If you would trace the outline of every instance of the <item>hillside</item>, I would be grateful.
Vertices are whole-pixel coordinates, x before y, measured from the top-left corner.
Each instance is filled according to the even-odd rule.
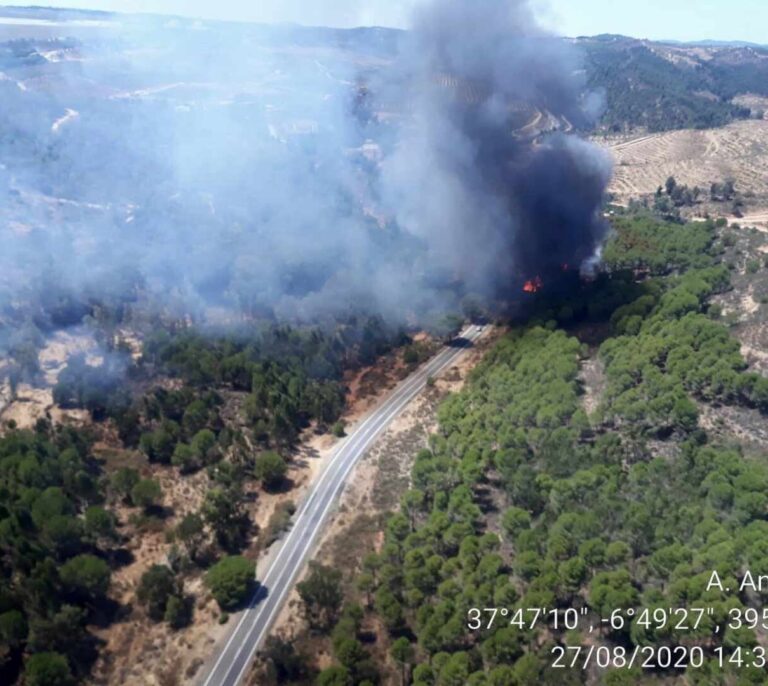
[[[765,562],[768,527],[768,231],[744,228],[768,210],[768,48],[748,44],[651,42],[618,36],[543,39],[511,0],[429,0],[432,10],[412,34],[383,28],[342,29],[203,21],[180,17],[40,8],[0,8],[0,673],[0,684],[21,686],[238,685],[255,655],[248,683],[263,686],[494,686],[763,683],[764,671],[739,663],[742,648],[768,651],[764,596],[703,588],[714,569],[730,583]],[[705,608],[707,623],[689,630],[666,622],[674,611]],[[583,649],[609,658],[560,672],[562,656]],[[672,668],[662,650],[686,650],[692,663]],[[648,648],[650,669],[632,668],[624,658]]]
[[[749,107],[733,100],[740,95],[768,95],[768,49],[748,46],[714,45],[681,45],[657,43],[616,36],[577,39],[576,43],[584,52],[587,81],[590,88],[604,91],[606,99],[606,109],[600,123],[603,129],[618,131],[641,127],[651,132],[687,128],[705,128],[725,125],[733,120],[748,118],[752,113]]]
[[[684,185],[705,189],[708,197],[711,184],[729,179],[733,180],[748,206],[756,206],[763,210],[768,202],[765,170],[768,163],[768,151],[765,144],[768,121],[739,121],[720,128],[701,130],[689,129],[663,132],[610,142],[608,148],[616,159],[611,192],[624,202],[629,198],[653,194],[671,176]],[[700,215],[712,208],[697,209]],[[728,213],[733,209],[730,205],[722,209]]]
[[[690,128],[707,128],[721,126],[736,120],[762,116],[765,109],[757,98],[768,96],[768,48],[751,44],[710,41],[694,43],[657,42],[613,35],[565,39],[574,46],[583,69],[586,88],[604,95],[604,111],[597,124],[597,130],[617,133],[640,129],[654,132]],[[375,27],[348,30],[287,25],[277,27],[219,22],[199,22],[184,18],[42,8],[0,7],[0,48],[3,72],[45,64],[43,55],[59,48],[62,41],[68,48],[92,40],[98,30],[145,30],[148,24],[162,31],[197,30],[200,47],[215,41],[211,36],[222,36],[280,50],[343,51],[349,60],[381,60],[375,68],[395,64],[405,33],[397,30]],[[368,63],[363,71],[368,76],[373,65]],[[57,68],[73,68],[62,61]]]
[[[402,490],[399,510],[388,519],[376,543],[334,558],[332,566],[312,568],[304,589],[327,585],[340,590],[326,626],[312,624],[314,596],[300,589],[303,618],[263,650],[252,684],[286,684],[332,683],[501,684],[514,686],[598,684],[765,683],[762,666],[717,662],[718,649],[742,646],[764,650],[765,634],[729,620],[761,606],[760,595],[735,590],[742,571],[762,567],[768,485],[763,426],[768,408],[768,381],[740,337],[764,335],[764,278],[765,234],[726,229],[723,222],[666,223],[643,212],[617,215],[604,257],[607,274],[574,290],[569,300],[539,301],[538,316],[495,343],[462,391],[449,397],[438,411],[439,428],[414,456],[409,490]],[[654,645],[682,652],[693,645],[702,662],[646,671],[621,659],[639,650],[655,659]],[[671,627],[672,608],[706,608],[707,624]],[[594,648],[619,660],[592,666],[584,655]],[[714,569],[729,582],[724,591],[705,586]],[[559,619],[570,612],[576,621],[566,627]],[[643,612],[655,616],[653,628],[643,618]],[[738,331],[728,328],[739,318],[743,320]],[[752,303],[743,313],[744,296]]]

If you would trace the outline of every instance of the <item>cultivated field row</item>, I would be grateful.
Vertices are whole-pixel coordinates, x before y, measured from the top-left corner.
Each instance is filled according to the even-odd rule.
[[[759,199],[768,199],[768,121],[749,120],[737,122],[722,128],[707,130],[682,130],[642,136],[633,139],[603,143],[613,156],[615,163],[614,179],[610,190],[622,198],[652,193],[670,176],[674,176],[679,183],[708,190],[712,182],[719,182],[729,178],[734,179],[738,190],[746,194],[753,194]]]

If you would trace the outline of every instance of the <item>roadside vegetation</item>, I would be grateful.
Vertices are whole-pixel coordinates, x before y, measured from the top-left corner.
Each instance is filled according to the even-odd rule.
[[[543,294],[534,321],[516,328],[483,359],[465,390],[449,398],[439,411],[440,429],[415,460],[410,490],[403,495],[401,510],[390,517],[381,547],[359,558],[353,591],[340,603],[341,576],[315,567],[302,594],[311,632],[327,637],[336,662],[313,677],[314,662],[276,639],[262,653],[268,676],[292,674],[292,683],[361,684],[387,679],[424,686],[588,683],[585,671],[550,669],[552,646],[594,642],[625,647],[692,640],[710,650],[718,645],[751,647],[763,639],[747,628],[715,635],[712,625],[734,607],[760,606],[759,598],[705,589],[713,569],[733,588],[742,570],[764,568],[765,513],[768,508],[768,464],[763,456],[746,452],[736,440],[713,441],[699,421],[700,407],[729,404],[768,414],[768,379],[747,370],[737,342],[709,305],[712,297],[729,289],[729,270],[719,263],[725,248],[716,222],[669,223],[651,215],[630,213],[618,218],[605,253],[605,274],[555,305]],[[532,631],[500,622],[491,629],[468,630],[469,608],[586,607],[605,616],[616,608],[713,606],[715,615],[695,636],[653,635],[635,622],[591,636],[543,628]],[[596,410],[588,415],[583,404],[582,364],[597,357],[604,371],[604,387]],[[713,684],[760,682],[759,670],[717,669],[712,662],[699,673]],[[642,683],[651,676],[634,671],[601,674],[600,683]],[[679,674],[662,672],[652,678],[673,681]]]
[[[370,363],[408,339],[372,318],[330,331],[284,327],[261,327],[224,335],[201,334],[187,328],[160,327],[145,338],[141,357],[134,358],[124,345],[104,345],[100,364],[76,355],[60,373],[52,394],[59,406],[89,410],[93,423],[81,428],[57,426],[43,419],[30,431],[7,425],[0,441],[0,681],[13,684],[21,674],[26,683],[63,684],[82,682],[90,673],[103,647],[96,633],[132,612],[135,620],[165,625],[172,632],[190,626],[201,599],[197,579],[219,608],[222,620],[248,600],[255,588],[254,557],[288,530],[294,507],[291,501],[278,501],[270,522],[254,523],[248,512],[259,493],[278,494],[291,488],[286,476],[301,432],[306,431],[344,433],[339,419],[345,405],[344,372]],[[164,536],[164,554],[142,568],[129,607],[116,600],[111,580],[134,561],[130,537]],[[167,480],[198,480],[201,493],[179,513],[173,510]],[[408,350],[417,365],[426,347],[415,343]],[[111,325],[102,321],[102,341],[115,340]],[[30,362],[19,378],[40,373]],[[37,341],[30,349],[30,360],[36,357]]]

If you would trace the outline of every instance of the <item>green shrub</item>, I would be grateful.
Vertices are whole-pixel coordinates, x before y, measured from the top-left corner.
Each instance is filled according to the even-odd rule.
[[[108,565],[101,559],[89,554],[83,554],[69,560],[61,567],[60,577],[65,587],[76,594],[85,598],[94,599],[102,597],[106,594],[109,587],[111,574]]]
[[[267,451],[257,457],[254,469],[254,476],[261,481],[265,488],[272,489],[279,487],[282,483],[287,472],[287,464],[283,458],[277,453],[273,451]]]
[[[264,548],[268,547],[278,540],[282,534],[290,528],[291,524],[291,518],[297,509],[292,501],[288,501],[277,506],[270,519],[264,533],[262,544]]]
[[[70,686],[75,683],[66,656],[53,652],[41,652],[33,655],[28,659],[25,668],[25,686]]]
[[[152,565],[142,576],[137,592],[137,597],[140,603],[146,607],[150,618],[156,621],[160,621],[164,618],[170,598],[180,595],[180,590],[173,571],[165,565]]]
[[[162,497],[162,490],[159,483],[151,479],[142,479],[134,485],[131,491],[131,500],[135,506],[144,508],[145,510],[150,509],[158,504]]]
[[[205,578],[205,583],[218,603],[222,610],[231,610],[236,608],[246,601],[250,594],[255,583],[255,563],[241,556],[228,556],[223,558],[210,569]]]

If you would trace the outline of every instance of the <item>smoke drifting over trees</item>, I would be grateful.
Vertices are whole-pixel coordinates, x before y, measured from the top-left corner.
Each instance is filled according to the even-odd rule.
[[[579,78],[576,55],[537,28],[526,2],[449,0],[433,2],[418,12],[412,33],[399,35],[375,30],[350,32],[212,24],[196,25],[135,18],[78,41],[7,47],[0,57],[3,98],[0,183],[1,241],[0,305],[6,313],[33,300],[49,310],[64,297],[77,301],[145,299],[175,313],[203,313],[215,308],[310,321],[365,309],[397,321],[455,307],[464,295],[474,293],[492,299],[519,292],[523,278],[589,260],[604,235],[598,211],[610,170],[604,158],[584,141],[561,133],[538,137],[538,129],[579,127],[592,107]]]
[[[519,287],[520,277],[551,272],[566,264],[577,266],[594,254],[605,230],[597,214],[611,167],[600,152],[575,137],[556,134],[534,143],[535,128],[556,122],[561,127],[584,125],[591,102],[583,99],[583,85],[575,74],[577,61],[566,45],[538,31],[526,2],[448,0],[430,5],[418,14],[409,54],[416,121],[392,159],[386,179],[398,192],[396,206],[402,227],[425,237],[436,262],[456,271],[471,288],[487,295],[502,295]]]

